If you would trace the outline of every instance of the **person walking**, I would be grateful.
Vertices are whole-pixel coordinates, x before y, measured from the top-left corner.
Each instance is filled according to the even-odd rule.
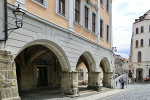
[[[119,80],[120,84],[120,88],[122,88],[122,78],[121,76]]]
[[[125,81],[123,77],[121,81],[123,82],[121,82],[122,84],[122,89],[124,89],[124,85]]]

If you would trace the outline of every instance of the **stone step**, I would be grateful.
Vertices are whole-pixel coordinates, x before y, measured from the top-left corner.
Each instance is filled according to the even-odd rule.
[[[94,93],[98,91],[91,90],[87,90],[85,91],[79,92],[79,95],[84,95]]]

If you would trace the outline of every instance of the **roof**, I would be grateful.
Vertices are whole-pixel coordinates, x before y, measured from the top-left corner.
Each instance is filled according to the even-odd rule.
[[[135,22],[134,23],[140,22],[141,21],[150,19],[150,8],[145,14],[139,17],[139,19],[135,19]]]

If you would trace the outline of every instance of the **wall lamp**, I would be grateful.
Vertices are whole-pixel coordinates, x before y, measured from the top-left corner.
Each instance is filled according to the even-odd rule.
[[[23,24],[23,18],[25,13],[20,10],[22,8],[19,8],[19,3],[18,6],[13,12],[14,15],[16,20],[15,22],[16,24],[16,28],[11,28],[7,30],[19,29],[17,28],[22,28]]]
[[[112,47],[112,52],[114,50],[116,53],[117,51],[116,47]]]
[[[22,28],[23,24],[23,18],[25,14],[25,13],[20,10],[22,8],[19,8],[19,3],[18,6],[14,11],[13,9],[13,13],[15,17],[15,21],[16,27],[14,28],[7,29],[8,26],[7,23],[8,25],[7,20],[7,16],[8,18],[7,11],[7,0],[5,2],[5,6],[4,4],[5,8],[4,10],[5,14],[5,30],[2,32],[5,32],[5,38],[4,39],[0,39],[0,41],[6,41],[9,35],[6,33],[10,30],[12,30],[9,34],[14,30],[17,29]]]

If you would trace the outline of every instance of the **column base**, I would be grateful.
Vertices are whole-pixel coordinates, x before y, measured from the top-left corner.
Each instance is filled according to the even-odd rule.
[[[73,95],[77,95],[79,93],[79,89],[77,88],[61,88],[61,92],[62,94]]]
[[[101,87],[99,86],[87,86],[88,89],[92,89],[99,92],[100,90],[101,92]]]

